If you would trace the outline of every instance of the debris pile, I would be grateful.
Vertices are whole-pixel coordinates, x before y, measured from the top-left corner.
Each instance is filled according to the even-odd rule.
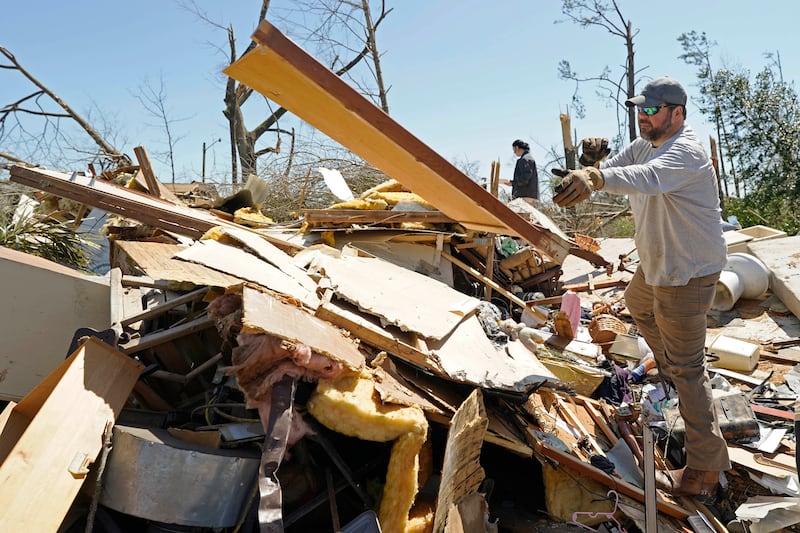
[[[259,218],[264,189],[254,178],[246,190],[192,209],[154,177],[142,147],[135,149],[140,166],[121,186],[111,176],[11,167],[12,181],[122,219],[107,225],[109,274],[101,279],[2,249],[3,289],[17,305],[0,330],[9,351],[0,353],[0,397],[9,402],[0,415],[0,531],[83,531],[101,525],[108,531],[436,531],[534,531],[557,522],[580,531],[681,531],[774,530],[800,523],[794,429],[800,316],[796,236],[728,235],[730,246],[743,246],[769,271],[770,286],[709,314],[707,351],[718,410],[734,465],[712,499],[676,497],[655,485],[657,475],[684,463],[675,396],[648,363],[651,356],[627,313],[622,292],[637,264],[631,239],[569,238],[530,204],[505,205],[407,132],[265,22],[253,36],[259,46],[226,72],[276,101],[397,179],[326,210],[305,211],[302,223],[284,226]]]
[[[109,330],[84,328],[64,366],[91,359],[99,363],[85,369],[103,377],[121,360],[133,363],[123,386],[115,386],[111,412],[93,415],[94,426],[79,430],[83,437],[109,446],[87,448],[60,442],[65,471],[74,481],[57,495],[65,504],[34,515],[54,526],[106,519],[123,527],[139,524],[252,530],[271,524],[299,532],[371,519],[386,531],[436,531],[445,522],[480,518],[481,528],[500,528],[527,517],[596,526],[617,523],[629,531],[644,530],[647,507],[644,478],[649,430],[657,470],[682,465],[681,423],[673,394],[645,364],[649,353],[626,314],[621,290],[631,275],[626,269],[610,274],[574,257],[561,264],[517,238],[477,233],[452,222],[411,229],[394,226],[394,220],[364,225],[306,221],[303,230],[248,228],[201,210],[193,210],[95,179],[91,186],[104,192],[91,198],[78,181],[93,178],[26,169],[11,171],[16,181],[57,180],[66,197],[91,201],[92,208],[127,203],[125,224],[138,230],[110,234]],[[744,507],[748,499],[795,495],[794,450],[791,374],[760,377],[762,370],[793,357],[792,339],[775,338],[798,327],[795,315],[757,310],[780,305],[766,294],[710,316],[709,355],[721,366],[712,368],[720,415],[735,466],[713,503],[673,497],[660,489],[654,505],[662,526],[676,531],[697,517],[719,525],[755,520]],[[59,370],[4,411],[7,422],[0,437],[6,451],[0,472],[36,482],[37,470],[14,461],[19,454],[49,454],[51,448],[18,438],[19,424],[45,424],[52,415],[42,407],[33,417],[21,418],[31,401],[54,403],[61,389],[84,390],[88,382]],[[220,485],[192,491],[172,469],[186,469],[185,454],[194,453],[231,473]],[[724,327],[736,312],[770,330],[770,344],[735,358],[739,346]],[[548,282],[522,288],[503,272],[522,251],[527,274],[531,263],[557,265],[556,284]],[[218,491],[233,495],[213,513],[192,513],[189,500],[165,509],[152,502],[180,493],[203,502]],[[140,453],[154,444],[169,461],[154,473]],[[120,487],[121,476],[137,479],[156,494],[148,504],[141,493]],[[722,367],[726,359],[755,361],[748,374]],[[155,206],[165,215],[145,226],[130,221],[145,219]],[[630,239],[610,239],[600,244],[629,251]],[[525,477],[502,471],[524,458]],[[484,265],[490,246],[495,255],[491,277]],[[6,520],[28,520],[23,506]],[[72,461],[80,451],[85,466],[76,473]],[[74,414],[86,412],[79,394],[73,404]],[[48,455],[51,469],[60,469],[57,456]],[[57,354],[41,367],[58,368]]]

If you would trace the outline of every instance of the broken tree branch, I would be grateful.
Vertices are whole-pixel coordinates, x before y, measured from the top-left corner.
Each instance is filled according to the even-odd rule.
[[[23,67],[9,50],[0,45],[0,53],[10,61],[12,65],[4,65],[3,68],[9,68],[18,71],[32,83],[41,90],[41,93],[48,96],[66,112],[67,116],[75,121],[90,137],[100,148],[104,154],[117,163],[122,164],[131,164],[130,158],[112,146],[80,115],[56,94],[41,82]],[[64,116],[59,114],[45,113],[35,113],[50,116]],[[29,110],[24,110],[15,108],[10,111],[24,111],[28,113],[33,113]],[[32,97],[38,93],[34,93],[27,98]]]

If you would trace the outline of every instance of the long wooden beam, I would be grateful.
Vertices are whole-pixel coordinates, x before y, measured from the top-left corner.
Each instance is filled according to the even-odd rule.
[[[236,228],[256,233],[263,238],[284,249],[298,250],[304,247],[263,233],[257,232],[240,225],[223,220],[204,210],[179,206],[159,198],[117,185],[113,182],[76,173],[70,174],[43,169],[12,166],[10,172],[10,181],[66,198],[135,220],[168,231],[193,238],[198,239],[207,231],[216,226]]]
[[[225,73],[274,101],[317,128],[436,206],[442,212],[472,230],[518,236],[560,263],[577,249],[575,243],[524,219],[396,122],[391,117],[285,36],[267,21],[263,21],[252,36],[259,46],[226,69]],[[591,259],[601,265],[608,264],[599,255]]]

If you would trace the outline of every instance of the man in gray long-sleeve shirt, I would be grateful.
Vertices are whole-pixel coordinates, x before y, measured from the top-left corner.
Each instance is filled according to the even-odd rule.
[[[731,469],[726,444],[721,434],[712,404],[711,390],[705,365],[706,314],[713,303],[716,283],[727,259],[726,243],[723,238],[716,176],[710,161],[692,129],[686,123],[686,93],[679,83],[669,78],[657,78],[646,85],[642,94],[625,101],[629,107],[637,106],[640,136],[616,155],[606,161],[594,161],[586,156],[586,140],[583,161],[591,166],[567,173],[553,202],[562,207],[570,207],[588,198],[593,190],[628,196],[636,228],[634,237],[641,263],[625,292],[626,305],[655,357],[663,378],[674,385],[679,397],[679,409],[686,426],[685,443],[686,467],[673,472],[672,494],[715,497],[720,471]]]

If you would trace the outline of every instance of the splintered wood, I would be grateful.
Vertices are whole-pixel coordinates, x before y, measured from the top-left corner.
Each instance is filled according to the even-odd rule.
[[[441,531],[450,508],[462,499],[476,492],[484,480],[484,471],[480,464],[480,453],[488,423],[480,389],[475,389],[456,412],[451,421],[444,458],[434,525],[434,531]]]

